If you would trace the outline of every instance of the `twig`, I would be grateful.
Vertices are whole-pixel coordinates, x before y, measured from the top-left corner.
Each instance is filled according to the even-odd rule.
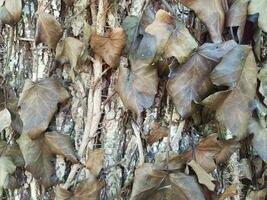
[[[11,56],[13,47],[14,37],[14,28],[11,26],[10,25],[9,39],[10,37],[7,51],[7,53],[5,65],[5,74],[9,73],[10,71],[10,66],[9,68],[10,60]]]
[[[96,80],[95,80],[92,89],[93,87],[93,90],[94,92],[97,85],[99,82],[99,80],[100,82],[103,76],[104,75],[111,69],[113,68],[110,66],[104,70]]]
[[[132,125],[133,131],[135,135],[135,136],[137,139],[137,143],[139,154],[139,166],[142,166],[143,165],[145,160],[144,157],[142,142],[141,137],[141,132],[140,132],[138,127],[136,123],[133,121],[132,120]]]
[[[81,164],[74,164],[76,165],[72,165],[71,170],[68,177],[66,181],[62,186],[62,188],[66,189],[66,190],[71,186],[74,181],[74,179],[76,175],[79,171],[82,166]]]
[[[173,110],[173,106],[171,102],[170,107],[171,110],[170,115],[170,119],[169,130],[167,138],[167,144],[166,159],[166,167],[168,171],[169,156],[170,148],[170,139],[172,124]]]
[[[31,42],[35,42],[35,39],[31,38],[18,37],[18,40],[23,41]]]
[[[102,104],[103,107],[110,101],[115,94],[117,94],[117,92],[115,91],[113,91],[112,94],[107,97],[107,98]]]

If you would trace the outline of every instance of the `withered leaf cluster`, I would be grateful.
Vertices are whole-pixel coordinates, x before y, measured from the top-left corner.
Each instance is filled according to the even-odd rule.
[[[266,184],[265,173],[262,162],[267,162],[267,126],[266,122],[267,108],[267,61],[260,56],[261,49],[256,44],[261,42],[262,32],[267,32],[267,0],[180,0],[178,1],[192,11],[206,26],[210,37],[205,42],[197,41],[192,33],[191,27],[187,26],[174,15],[162,9],[154,9],[150,17],[144,9],[141,16],[127,16],[122,22],[121,26],[107,29],[101,34],[87,23],[84,27],[83,38],[67,34],[63,34],[65,30],[56,17],[44,11],[37,12],[35,45],[42,43],[53,51],[55,68],[69,65],[71,69],[70,75],[73,82],[79,78],[80,69],[84,67],[103,67],[92,64],[99,58],[102,64],[118,72],[115,89],[125,108],[132,113],[131,117],[140,120],[149,109],[156,107],[156,96],[170,97],[175,112],[179,121],[185,120],[190,131],[194,130],[195,115],[201,115],[204,121],[214,114],[214,120],[220,125],[216,133],[205,135],[204,131],[198,135],[205,136],[197,143],[193,143],[191,147],[182,153],[169,154],[169,147],[165,158],[154,163],[144,163],[136,169],[130,199],[158,199],[201,200],[208,199],[206,190],[212,193],[218,200],[234,196],[237,189],[231,184],[220,197],[214,193],[219,181],[210,174],[227,164],[231,156],[241,148],[243,143],[249,141],[262,161],[256,178],[262,190],[248,192],[247,199],[257,196],[262,199],[267,192],[264,188]],[[15,178],[18,170],[26,169],[39,182],[46,188],[55,186],[55,200],[78,199],[98,199],[105,183],[97,178],[104,167],[105,152],[102,147],[87,152],[86,159],[77,156],[71,137],[63,132],[51,131],[49,127],[59,107],[70,99],[71,95],[59,80],[49,77],[38,81],[26,80],[23,89],[18,98],[7,93],[6,86],[0,87],[0,132],[11,133],[11,142],[0,138],[0,190],[18,188],[22,184]],[[70,166],[82,162],[84,168],[88,169],[94,178],[80,181],[71,188],[57,182],[55,164],[56,156],[62,156]],[[0,5],[0,26],[14,26],[20,21],[22,14],[22,0],[1,0]],[[169,143],[172,121],[166,122],[162,118],[160,123],[151,124],[144,142],[150,147],[159,143],[167,137]],[[251,15],[257,16],[258,34],[252,33],[257,41],[247,41],[246,34],[250,31],[246,27]],[[63,0],[69,9],[77,2],[73,0]],[[121,56],[126,57],[128,63],[121,63]],[[228,132],[233,137],[227,140]],[[183,134],[191,134],[182,129]],[[89,2],[83,2],[86,8]]]

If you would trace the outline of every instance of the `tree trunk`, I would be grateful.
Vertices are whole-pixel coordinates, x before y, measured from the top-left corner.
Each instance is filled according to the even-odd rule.
[[[200,135],[192,136],[182,133],[187,122],[181,120],[174,109],[170,98],[166,93],[165,85],[166,81],[161,82],[154,106],[146,111],[142,119],[136,118],[124,106],[115,90],[115,86],[118,74],[118,69],[107,68],[102,59],[96,55],[82,67],[84,70],[77,75],[75,81],[71,77],[70,68],[68,64],[61,68],[54,69],[55,52],[49,49],[44,45],[35,45],[36,17],[36,11],[41,8],[54,15],[64,28],[64,36],[72,36],[84,41],[88,41],[84,32],[85,27],[90,24],[91,30],[103,35],[108,29],[120,26],[124,18],[129,15],[140,16],[147,1],[143,0],[122,1],[94,0],[77,0],[72,7],[68,7],[62,0],[23,0],[23,16],[20,22],[13,27],[7,25],[3,27],[0,42],[0,73],[5,77],[5,81],[13,88],[17,96],[21,93],[26,79],[30,79],[34,81],[50,76],[53,69],[53,76],[63,79],[62,83],[67,87],[71,97],[66,109],[60,109],[48,128],[71,136],[80,162],[79,164],[70,165],[64,161],[63,157],[57,155],[56,166],[56,173],[62,187],[67,189],[73,187],[77,181],[93,176],[93,172],[85,168],[87,158],[94,149],[102,148],[104,153],[103,167],[98,177],[107,183],[101,192],[100,199],[129,199],[131,194],[131,186],[133,182],[135,169],[145,162],[153,162],[167,158],[174,152],[181,152],[191,145],[192,140],[198,140]],[[14,191],[6,190],[2,194],[3,199],[29,200],[54,199],[54,188],[46,189],[35,180],[30,173],[25,172],[25,182],[22,187]],[[164,137],[164,139],[151,145],[144,145],[144,139],[156,122],[169,128],[169,137]],[[171,12],[177,12],[178,8],[187,9],[178,3],[166,3],[172,1],[149,1],[155,8],[160,6]],[[228,172],[233,180],[232,184],[241,185],[238,178],[239,169],[235,167],[239,159],[239,153],[235,153],[230,160],[230,165],[235,166]],[[128,58],[122,56],[119,64],[128,67]],[[190,22],[183,14],[178,16],[185,22]],[[197,21],[197,25],[201,27],[201,22]],[[239,200],[239,193],[234,197]],[[240,193],[242,188],[237,188]]]

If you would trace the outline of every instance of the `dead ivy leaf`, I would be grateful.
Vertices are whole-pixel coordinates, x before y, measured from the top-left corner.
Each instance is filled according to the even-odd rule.
[[[2,188],[9,189],[14,189],[18,187],[17,181],[13,175],[15,172],[17,167],[23,167],[24,165],[24,160],[22,156],[21,152],[17,144],[15,143],[11,145],[9,145],[5,142],[4,141],[0,141],[0,156],[1,154],[0,161],[0,192]]]
[[[63,34],[63,29],[62,29],[60,24],[55,18],[55,17],[49,14],[44,12],[40,12],[37,20],[36,31],[35,41],[37,46],[39,43],[43,43],[47,45],[48,45],[49,48],[54,49],[56,48],[58,42],[62,36]]]
[[[56,184],[55,168],[54,167],[55,163],[55,159],[52,154],[48,146],[49,145],[46,145],[43,137],[33,140],[27,135],[29,134],[22,134],[18,140],[17,141],[19,145],[25,161],[25,166],[26,170],[30,172],[33,176],[35,178],[39,181],[46,187],[49,187]]]
[[[265,0],[250,0],[250,2],[248,8],[248,13],[251,15],[257,14],[259,15],[258,22],[258,26],[265,32],[267,32],[267,1]]]
[[[99,173],[103,167],[104,155],[104,149],[100,148],[97,149],[88,151],[88,158],[86,162],[86,168],[87,168],[96,176],[98,176]]]
[[[214,107],[212,104],[216,103],[218,107],[216,109],[216,117],[220,123],[230,130],[233,135],[240,139],[244,138],[246,136],[247,132],[248,121],[251,115],[252,107],[251,109],[251,104],[255,96],[256,91],[257,75],[257,70],[256,63],[251,47],[244,45],[238,45],[223,57],[221,63],[217,65],[210,75],[213,83],[218,86],[229,86],[229,92],[221,92],[213,94],[202,101],[206,105],[212,105]]]
[[[193,169],[196,174],[198,178],[198,182],[201,184],[205,185],[210,191],[214,191],[215,187],[215,184],[211,181],[215,181],[215,179],[202,168],[196,161],[192,160],[187,164]]]
[[[46,144],[48,145],[50,150],[53,154],[60,155],[64,156],[65,158],[73,163],[77,163],[78,162],[77,157],[73,149],[73,145],[72,144],[71,139],[69,136],[61,134],[57,132],[53,131],[54,132],[46,132],[45,135],[44,139]]]
[[[157,169],[154,165],[149,163],[145,163],[144,165],[136,169],[135,173],[135,177],[130,200],[141,200],[164,199],[169,200],[173,199],[186,200],[200,200],[205,199],[199,185],[194,177],[186,175],[180,172],[172,173],[168,173],[164,171]]]
[[[56,54],[55,59],[60,65],[63,65],[69,63],[71,67],[72,70],[77,71],[80,66],[86,61],[87,57],[87,52],[85,44],[79,40],[75,38],[71,37],[68,37],[58,43],[56,50]]]
[[[166,127],[161,126],[159,123],[154,123],[153,125],[152,123],[152,128],[148,136],[147,135],[147,140],[148,144],[152,145],[154,143],[165,137],[167,137],[169,133],[169,129]]]
[[[59,186],[56,187],[55,192],[55,200],[78,200],[99,199],[101,189],[105,186],[105,183],[103,181],[93,180],[86,179],[79,183],[79,185],[73,190],[75,191],[69,191]]]
[[[152,65],[153,60],[156,54],[156,50],[155,37],[151,35],[146,33],[140,43],[135,52],[129,55],[131,65],[130,69],[120,65],[118,79],[116,89],[125,106],[136,114],[140,114],[144,109],[148,108],[153,105],[155,96],[157,92],[158,85],[159,79],[157,69],[156,67]]]
[[[263,95],[264,99],[264,104],[267,105],[267,65],[264,65],[263,69],[262,67],[258,75],[258,79],[260,80],[259,92]]]
[[[112,32],[106,37],[100,36],[95,33],[92,34],[90,42],[91,47],[95,53],[104,59],[104,60],[109,66],[114,67],[118,65],[119,63],[121,53],[125,45],[126,41],[126,35],[123,29],[121,28],[116,28],[112,30]]]
[[[249,131],[254,134],[252,141],[252,145],[262,159],[263,160],[266,162],[267,162],[267,128],[263,127],[262,126],[259,122],[254,119],[251,119],[249,123]]]
[[[3,130],[11,125],[11,115],[9,111],[7,110],[9,109],[5,109],[1,111],[0,112],[0,132],[4,131]]]
[[[173,101],[176,109],[182,118],[186,118],[190,116],[196,109],[196,103],[200,102],[204,98],[209,94],[212,88],[212,85],[208,76],[215,66],[219,61],[221,57],[231,50],[237,44],[233,41],[228,41],[221,44],[206,44],[202,45],[194,55],[184,64],[178,68],[173,78],[168,80],[167,86],[167,90]]]
[[[238,27],[237,35],[240,43],[242,40],[243,35],[246,21],[247,16],[248,4],[249,0],[236,0],[231,4],[230,8],[227,13],[226,26],[231,27]]]
[[[202,21],[205,23],[209,31],[211,38],[213,42],[222,42],[222,34],[224,26],[225,14],[225,6],[226,1],[224,0],[179,0],[182,4],[189,8],[193,10],[200,19]]]
[[[174,57],[177,59],[179,63],[184,63],[192,53],[194,49],[196,49],[198,45],[194,38],[191,35],[186,27],[180,22],[163,10],[157,11],[155,20],[151,24],[146,27],[145,31],[155,36],[157,44],[157,52],[159,55],[163,54],[165,58]]]
[[[240,145],[237,141],[233,140],[218,140],[217,135],[213,134],[201,140],[199,144],[195,147],[194,151],[190,150],[186,152],[171,158],[169,164],[169,169],[181,169],[183,162],[187,162],[195,158],[196,162],[204,169],[209,173],[213,171],[217,166],[217,164],[223,163],[228,160],[231,155],[240,147]]]
[[[55,155],[62,155],[73,163],[77,163],[78,162],[75,154],[69,137],[65,135],[60,134],[56,132],[46,132],[44,135],[37,139],[33,140],[26,134],[22,134],[17,141],[19,145],[25,161],[25,168],[38,180],[46,187],[49,187],[56,184],[55,167]]]
[[[3,5],[0,5],[1,6],[0,9],[0,25],[7,24],[12,26],[16,24],[21,18],[22,10],[22,4],[21,0],[5,0]]]
[[[57,109],[57,104],[62,102],[66,100],[69,96],[67,91],[57,80],[50,78],[44,79],[35,83],[26,79],[24,87],[19,100],[18,105],[21,108],[20,113],[21,118],[23,122],[23,133],[29,134],[30,138],[37,139],[47,128],[51,120]]]

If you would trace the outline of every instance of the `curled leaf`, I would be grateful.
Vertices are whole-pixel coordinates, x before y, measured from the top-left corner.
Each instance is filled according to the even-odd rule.
[[[37,20],[35,41],[37,46],[39,43],[43,43],[47,45],[48,45],[49,48],[54,49],[56,48],[58,42],[62,36],[63,34],[63,29],[62,29],[60,24],[55,18],[55,17],[49,14],[44,12],[40,12]]]
[[[220,64],[218,64],[211,74],[211,79],[214,84],[220,86],[228,86],[230,90],[226,91],[222,91],[215,93],[203,100],[203,103],[216,109],[216,117],[220,123],[222,123],[225,127],[231,131],[231,133],[239,139],[241,139],[245,137],[247,133],[248,122],[252,111],[251,104],[254,98],[256,93],[257,73],[257,68],[255,59],[251,47],[243,45],[238,45],[228,53],[224,56]]]
[[[151,24],[146,27],[145,31],[155,36],[157,44],[157,50],[158,54],[163,54],[167,58],[174,56],[180,63],[184,63],[191,54],[192,52],[198,45],[194,38],[191,35],[186,27],[180,22],[175,20],[176,19],[163,10],[157,11],[155,20]]]
[[[24,87],[19,100],[18,105],[20,108],[20,115],[23,122],[23,133],[29,134],[30,138],[35,139],[39,137],[47,128],[53,116],[57,110],[57,104],[65,101],[69,96],[67,91],[58,81],[54,79],[48,78],[49,79],[44,79],[35,83],[29,80],[26,80]]]
[[[196,109],[196,103],[200,102],[204,98],[211,92],[212,85],[208,76],[213,69],[223,56],[233,48],[237,44],[233,41],[228,41],[221,44],[206,44],[202,45],[194,55],[184,64],[178,68],[173,78],[168,81],[167,86],[168,93],[169,93],[179,114],[180,114],[182,118],[186,118],[190,116]]]
[[[92,34],[90,44],[94,52],[98,55],[103,58],[106,63],[112,67],[118,66],[121,54],[126,42],[126,36],[124,30],[121,28],[116,28],[112,30],[112,32],[106,37],[100,36],[94,33]]]
[[[0,9],[0,24],[6,24],[11,25],[11,26],[16,24],[21,18],[22,10],[22,4],[21,0],[5,0],[3,5],[0,5],[1,6]]]
[[[211,38],[213,42],[222,42],[222,34],[224,26],[225,14],[225,6],[226,1],[224,0],[179,0],[182,4],[189,8],[193,10],[200,19],[202,21],[205,23],[209,31]]]

